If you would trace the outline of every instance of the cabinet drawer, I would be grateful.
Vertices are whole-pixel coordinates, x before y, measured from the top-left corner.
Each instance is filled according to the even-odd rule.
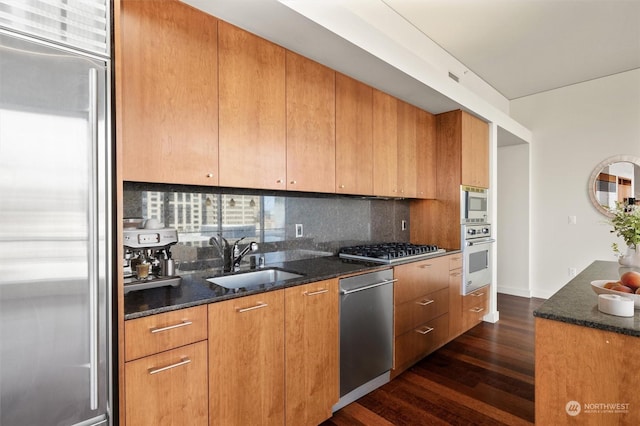
[[[452,270],[462,268],[463,257],[462,253],[458,253],[458,254],[448,256],[449,262],[449,270]]]
[[[207,339],[207,306],[202,306],[168,312],[132,320],[125,321],[125,360],[128,361],[182,346],[188,344]]]
[[[398,280],[394,286],[394,302],[396,306],[413,300],[426,294],[448,287],[449,273],[449,262],[448,257],[444,256],[398,266],[394,267],[394,277]]]
[[[445,288],[421,297],[409,302],[403,304],[395,308],[395,337],[408,331],[418,325],[426,322],[447,312],[448,312],[449,296],[449,289]]]
[[[481,307],[485,307],[486,303],[488,299],[488,287],[483,287],[479,289],[472,292],[468,294],[463,297],[463,312],[473,308]]]
[[[447,341],[449,324],[448,314],[443,314],[395,338],[394,369],[399,370],[405,369],[439,347]]]
[[[132,425],[204,425],[208,423],[208,372],[207,342],[200,342],[125,363],[126,425]]]
[[[464,329],[467,330],[473,327],[482,321],[483,316],[487,314],[488,310],[488,300],[489,302],[488,293],[489,287],[483,287],[463,297],[463,310],[462,314],[463,318]]]

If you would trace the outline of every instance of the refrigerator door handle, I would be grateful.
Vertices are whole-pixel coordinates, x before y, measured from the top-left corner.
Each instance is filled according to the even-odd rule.
[[[90,177],[88,196],[88,221],[89,275],[89,342],[90,406],[91,410],[98,410],[98,368],[99,336],[98,312],[99,258],[98,248],[99,234],[97,215],[98,192],[97,171],[99,170],[97,154],[98,138],[98,70],[92,67],[89,71],[89,97],[88,118],[91,146],[89,150],[91,170],[97,172],[89,173]]]

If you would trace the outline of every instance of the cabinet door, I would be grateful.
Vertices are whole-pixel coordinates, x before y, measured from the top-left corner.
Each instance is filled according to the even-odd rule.
[[[483,321],[482,320],[483,316],[487,314],[488,308],[488,297],[489,287],[485,286],[468,294],[463,297],[462,305],[463,319],[463,331],[466,331]]]
[[[280,290],[209,304],[209,395],[210,425],[280,425],[284,424],[284,291]]]
[[[286,323],[285,321],[286,361],[286,425],[317,425],[332,416],[332,406],[339,401],[339,370],[338,279],[333,279],[285,289]]]
[[[434,199],[436,196],[436,146],[435,123],[435,116],[425,111],[418,109],[416,113],[417,126],[416,131],[416,198]]]
[[[125,402],[126,424],[133,426],[182,425],[186,426],[199,425],[206,425],[208,420],[207,363],[207,341],[203,341],[125,363]]]
[[[287,125],[286,147],[287,157],[287,190],[333,193],[335,189],[335,71],[287,50],[286,55],[286,103]]]
[[[413,329],[395,338],[395,346],[394,369],[399,372],[404,370],[431,352],[444,344],[447,340],[449,327],[448,322],[449,314],[446,313],[442,315],[417,326]]]
[[[372,127],[372,104],[373,88],[341,74],[336,73],[336,192],[344,194],[373,195],[373,162]]]
[[[462,140],[462,185],[468,185],[485,188],[489,188],[489,133],[488,124],[477,118],[465,112],[461,112]]]
[[[377,90],[373,90],[373,191],[375,195],[397,197],[401,195],[398,192],[398,100],[392,96]]]
[[[397,153],[398,173],[397,182],[399,196],[403,197],[416,198],[417,172],[416,148],[417,142],[417,108],[405,102],[398,101],[398,133],[397,142],[398,148]]]
[[[285,189],[286,157],[285,78],[285,49],[222,21],[220,21],[218,37],[219,63],[219,154],[220,186],[269,189]]]
[[[122,141],[123,179],[131,181],[208,185],[218,185],[218,103],[217,80],[217,19],[176,1],[142,1],[122,0],[121,5],[121,43],[119,47],[119,70],[116,74],[119,95],[116,100],[118,108],[118,135]]]

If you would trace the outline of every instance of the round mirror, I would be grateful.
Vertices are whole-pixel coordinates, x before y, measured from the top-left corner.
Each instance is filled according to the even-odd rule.
[[[589,180],[588,192],[593,205],[603,214],[610,217],[612,216],[608,209],[615,208],[616,202],[627,204],[630,202],[640,206],[640,157],[619,155],[607,159],[598,164],[594,169]]]

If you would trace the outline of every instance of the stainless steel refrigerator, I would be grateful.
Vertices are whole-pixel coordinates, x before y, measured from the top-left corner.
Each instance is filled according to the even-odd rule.
[[[0,426],[110,424],[110,403],[112,399],[111,348],[111,199],[109,86],[110,64],[108,59],[0,29]]]

